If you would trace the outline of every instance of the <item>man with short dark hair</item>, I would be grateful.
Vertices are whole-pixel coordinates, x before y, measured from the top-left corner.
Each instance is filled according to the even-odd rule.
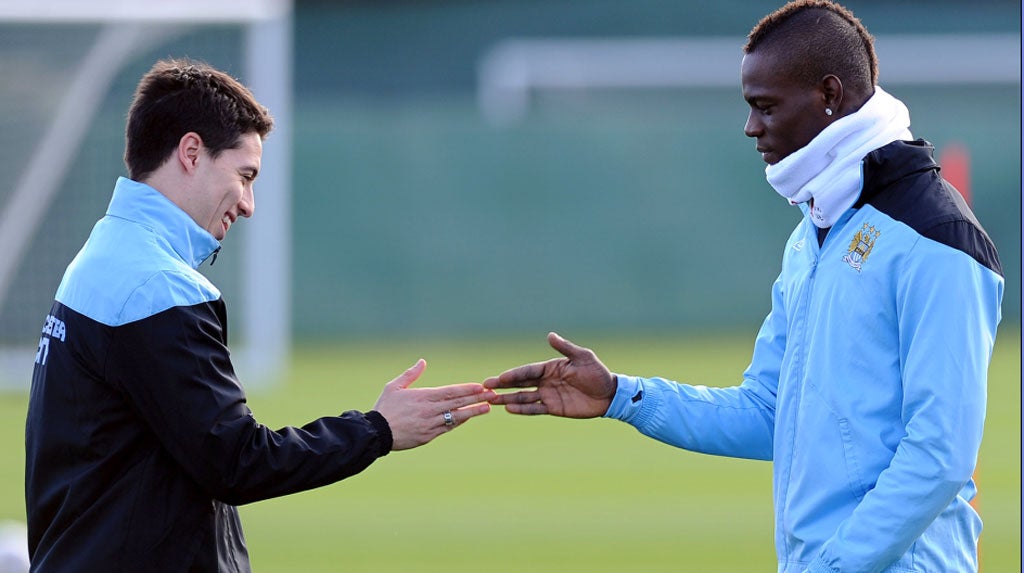
[[[586,418],[602,416],[624,420],[648,436],[695,452],[772,461],[778,572],[976,572],[981,520],[970,504],[977,491],[972,477],[981,441],[985,413],[987,372],[998,324],[1004,282],[996,249],[957,191],[940,177],[929,143],[911,137],[909,113],[903,103],[877,86],[877,64],[871,36],[846,8],[825,0],[799,0],[765,17],[750,33],[741,68],[743,96],[751,108],[744,130],[764,158],[769,184],[806,214],[786,243],[780,275],[772,287],[772,307],[756,338],[752,361],[738,387],[712,388],[611,373],[593,353],[551,332],[548,343],[566,357],[514,368],[484,382],[489,388],[527,388],[495,397],[509,412]]]
[[[408,388],[426,368],[422,360],[386,385],[373,410],[327,416],[304,425],[273,431],[255,420],[233,370],[228,348],[225,305],[216,287],[196,269],[220,249],[220,242],[239,217],[252,217],[255,207],[253,184],[260,172],[263,140],[273,126],[272,118],[243,85],[226,74],[198,61],[160,61],[140,80],[127,121],[125,161],[131,178],[118,178],[108,210],[65,273],[44,326],[33,375],[26,429],[26,494],[31,566],[34,572],[96,571],[113,572],[242,572],[251,569],[236,506],[326,485],[356,474],[390,451],[414,448],[490,409],[486,401],[493,393],[474,383],[434,388]]]

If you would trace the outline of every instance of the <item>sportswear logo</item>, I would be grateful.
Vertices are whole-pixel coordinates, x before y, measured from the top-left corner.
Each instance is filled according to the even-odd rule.
[[[643,395],[643,391],[639,390],[636,395],[633,396],[631,400],[634,404],[641,400]]]
[[[877,239],[880,235],[880,231],[872,225],[864,223],[863,227],[857,231],[850,244],[847,254],[843,256],[842,260],[850,265],[855,271],[861,272],[863,264],[866,262],[874,246]]]
[[[51,338],[64,342],[66,335],[66,326],[64,322],[57,318],[50,315],[47,315],[35,358],[35,363],[45,365],[48,357],[50,342]]]

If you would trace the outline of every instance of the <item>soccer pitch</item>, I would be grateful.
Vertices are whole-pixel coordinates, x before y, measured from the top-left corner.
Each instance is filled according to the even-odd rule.
[[[648,439],[620,421],[514,417],[499,408],[424,447],[390,454],[353,478],[325,488],[244,506],[241,510],[254,570],[260,573],[359,571],[387,572],[566,571],[774,571],[770,463],[719,458],[681,451]],[[250,404],[258,420],[271,427],[302,424],[317,417],[346,410],[371,408],[383,384],[423,356],[429,365],[418,385],[429,386],[479,380],[521,363],[553,357],[541,332],[531,339],[430,342],[340,342],[331,346],[297,348],[288,381],[273,389],[250,392]],[[1004,328],[1000,335],[990,374],[989,412],[979,471],[980,509],[986,525],[982,538],[982,571],[1020,571],[1021,364],[1019,330]],[[593,349],[613,371],[712,385],[735,384],[748,361],[754,331],[737,335],[611,337],[562,332]],[[0,519],[23,519],[23,430],[26,395],[0,396],[0,416],[8,461],[0,470]]]

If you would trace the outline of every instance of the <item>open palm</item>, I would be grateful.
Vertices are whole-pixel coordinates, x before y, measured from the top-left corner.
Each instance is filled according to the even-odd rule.
[[[493,389],[519,388],[523,390],[499,394],[491,400],[492,404],[504,405],[510,413],[530,415],[546,414],[572,418],[591,418],[603,415],[607,410],[615,393],[616,385],[615,378],[591,350],[578,346],[554,333],[549,333],[548,343],[564,357],[517,367],[484,381],[484,386]]]

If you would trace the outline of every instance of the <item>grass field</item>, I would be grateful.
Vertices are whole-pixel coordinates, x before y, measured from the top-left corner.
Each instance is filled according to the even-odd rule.
[[[241,509],[254,568],[259,573],[367,572],[586,571],[681,571],[724,572],[775,570],[769,463],[710,457],[677,450],[648,439],[622,423],[606,420],[582,421],[515,417],[497,409],[420,449],[393,453],[350,480],[321,489],[249,505]],[[250,393],[250,404],[259,420],[273,428],[348,409],[370,409],[383,383],[423,356],[429,366],[419,384],[428,386],[478,380],[511,366],[552,356],[541,333],[531,340],[412,343],[347,343],[329,347],[297,349],[289,380],[275,389]],[[979,470],[980,508],[986,525],[982,540],[982,570],[991,573],[1021,570],[1021,371],[1019,330],[1002,330],[990,374],[989,414]],[[566,333],[596,350],[612,370],[717,385],[733,384],[747,362],[753,335],[614,339]],[[23,431],[25,395],[0,396],[0,434],[8,462],[0,468],[0,519],[23,519]]]

